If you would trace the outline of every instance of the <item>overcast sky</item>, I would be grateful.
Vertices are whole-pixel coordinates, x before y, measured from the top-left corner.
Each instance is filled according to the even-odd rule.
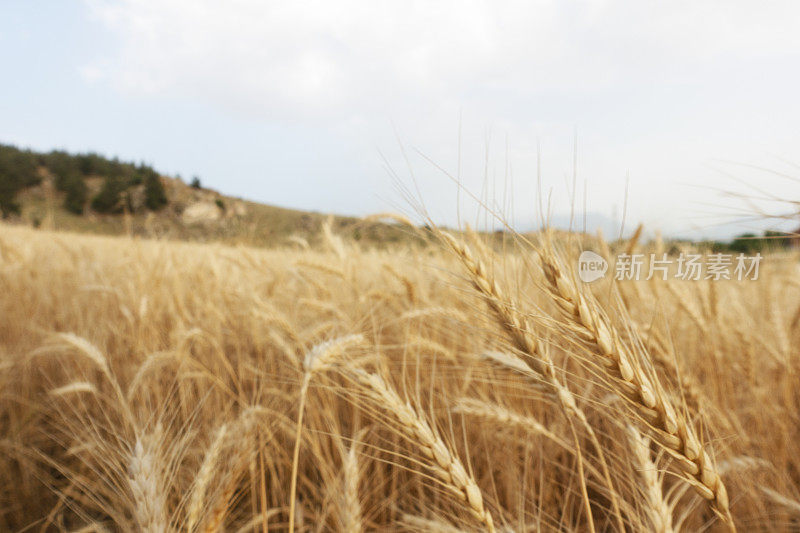
[[[224,193],[288,207],[358,215],[409,207],[385,167],[387,162],[404,186],[412,187],[412,171],[429,210],[439,222],[454,224],[458,208],[464,221],[474,221],[475,211],[463,194],[459,206],[453,182],[432,163],[460,178],[465,188],[487,198],[524,229],[535,222],[537,204],[537,144],[541,148],[543,201],[555,215],[568,220],[574,195],[577,226],[581,226],[586,197],[586,211],[622,221],[628,175],[627,225],[640,221],[673,235],[710,235],[747,229],[752,223],[719,229],[715,224],[732,221],[731,209],[753,209],[719,194],[719,190],[800,200],[800,181],[746,166],[754,165],[800,177],[800,1],[603,1],[451,2],[200,0],[51,1],[3,0],[0,11],[0,141],[40,149],[91,150],[150,163],[166,174],[199,175],[204,184]],[[577,191],[572,191],[574,138],[577,130]]]

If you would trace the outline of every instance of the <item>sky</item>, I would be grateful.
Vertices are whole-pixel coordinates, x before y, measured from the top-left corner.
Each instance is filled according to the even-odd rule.
[[[553,1],[443,1],[85,0],[1,0],[0,9],[0,142],[42,150],[92,151],[148,163],[169,175],[199,176],[204,185],[231,195],[292,208],[357,215],[393,210],[414,214],[413,190],[438,224],[486,223],[485,205],[521,229],[533,228],[543,215],[562,224],[606,224],[606,234],[643,223],[647,231],[687,237],[722,237],[766,227],[753,213],[792,213],[789,199],[800,200],[800,3],[793,1]]]

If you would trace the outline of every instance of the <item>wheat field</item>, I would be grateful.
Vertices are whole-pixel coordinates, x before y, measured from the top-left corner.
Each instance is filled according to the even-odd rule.
[[[800,531],[800,381],[800,273],[796,254],[768,255],[758,281],[650,281],[581,283],[575,275],[575,257],[583,243],[566,235],[488,242],[478,234],[431,229],[428,246],[399,245],[389,250],[366,250],[327,231],[324,247],[310,249],[301,243],[273,250],[48,232],[2,225],[0,239],[0,531],[346,531],[754,531]],[[609,255],[608,244],[592,239],[594,250]]]

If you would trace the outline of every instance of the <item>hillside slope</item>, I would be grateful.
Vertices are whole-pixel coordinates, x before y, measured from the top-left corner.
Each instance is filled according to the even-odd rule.
[[[7,221],[46,229],[114,235],[124,234],[195,241],[219,241],[236,244],[267,246],[307,242],[312,246],[319,237],[322,224],[331,215],[287,209],[226,196],[199,185],[199,180],[190,186],[177,177],[164,176],[145,164],[124,163],[94,154],[70,154],[58,151],[39,153],[0,144],[0,210]],[[352,217],[332,216],[332,224],[337,233],[369,245],[380,245],[410,239],[405,231],[391,224],[367,223]]]

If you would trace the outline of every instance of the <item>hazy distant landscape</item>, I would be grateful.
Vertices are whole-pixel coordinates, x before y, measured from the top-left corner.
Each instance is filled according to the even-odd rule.
[[[144,163],[123,162],[93,153],[73,154],[63,151],[37,152],[8,145],[0,145],[0,213],[6,221],[54,230],[148,237],[259,246],[284,246],[299,243],[318,244],[322,223],[330,217],[332,226],[343,235],[367,245],[381,246],[416,238],[403,229],[388,224],[332,213],[299,211],[228,196],[204,187],[198,176],[186,180],[178,176],[166,176]],[[639,222],[629,220],[627,230],[623,222],[595,213],[579,213],[570,215],[551,215],[549,219],[525,226],[514,226],[514,230],[523,233],[534,233],[545,227],[603,236],[613,240],[631,237]],[[786,248],[794,238],[793,225],[790,221],[776,226],[793,229],[757,231],[730,237],[733,223],[705,229],[707,233],[722,236],[715,240],[690,241],[708,248],[740,251],[767,248]],[[504,222],[500,218],[491,220],[492,231],[505,231]],[[754,226],[776,227],[775,220],[766,219]],[[689,239],[666,235],[661,237],[683,243]]]
[[[354,239],[379,246],[408,238],[408,233],[388,225],[325,213],[303,212],[226,196],[203,186],[198,178],[186,180],[162,175],[146,164],[121,162],[94,154],[71,154],[61,151],[38,153],[0,144],[0,210],[5,221],[45,229],[113,235],[147,236],[155,238],[261,246],[297,244],[298,240],[317,244],[322,224],[331,215],[333,227]]]

